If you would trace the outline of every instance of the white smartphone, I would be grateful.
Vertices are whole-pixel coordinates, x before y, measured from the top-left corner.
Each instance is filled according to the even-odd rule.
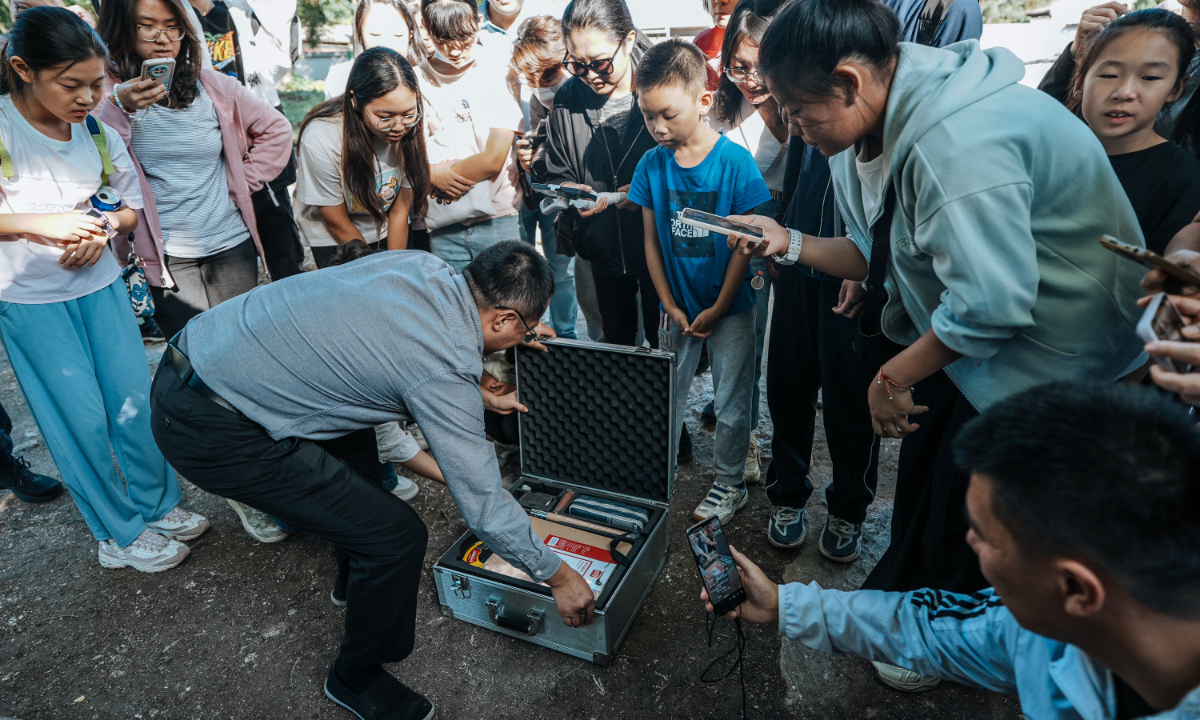
[[[1182,330],[1187,324],[1166,293],[1158,293],[1152,299],[1136,328],[1137,335],[1146,342],[1165,341],[1189,342],[1182,334]],[[1189,373],[1192,366],[1169,358],[1155,357],[1156,363],[1165,371],[1177,373]]]
[[[171,82],[175,68],[175,60],[172,58],[151,58],[144,61],[142,65],[142,69],[141,80],[150,79],[163,86],[169,91]]]
[[[689,225],[706,229],[718,234],[726,235],[732,232],[747,236],[749,244],[757,244],[762,242],[765,237],[765,231],[761,226],[729,220],[725,217],[691,208],[683,208],[676,213],[680,222]]]

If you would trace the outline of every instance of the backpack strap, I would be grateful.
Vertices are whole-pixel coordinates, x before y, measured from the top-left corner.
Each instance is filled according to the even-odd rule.
[[[0,171],[5,179],[10,179],[15,177],[15,170],[11,156],[0,140]]]
[[[102,163],[101,184],[108,185],[109,176],[116,174],[107,145],[107,137],[102,124],[94,116],[86,115],[85,121],[90,134],[100,154]],[[11,166],[10,162],[5,165],[6,169]],[[5,159],[0,156],[0,160]]]

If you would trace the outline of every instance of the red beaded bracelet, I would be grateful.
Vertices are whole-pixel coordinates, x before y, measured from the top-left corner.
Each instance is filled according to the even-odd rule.
[[[892,388],[911,391],[914,389],[909,386],[904,386],[891,380],[886,374],[881,366],[878,375],[877,384],[884,384],[888,394],[889,400],[894,400],[892,392]]]

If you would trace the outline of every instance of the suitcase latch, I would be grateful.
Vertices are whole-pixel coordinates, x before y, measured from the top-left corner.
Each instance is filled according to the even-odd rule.
[[[469,599],[471,594],[469,578],[456,574],[452,574],[452,591],[455,597],[462,599]]]
[[[543,611],[537,608],[531,609],[524,618],[514,619],[505,615],[503,603],[499,597],[491,596],[485,603],[491,619],[496,626],[527,636],[534,636],[540,633],[544,628]]]

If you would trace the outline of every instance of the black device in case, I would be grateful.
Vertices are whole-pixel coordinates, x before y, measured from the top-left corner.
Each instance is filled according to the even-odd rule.
[[[569,489],[634,505],[648,510],[650,518],[642,532],[621,537],[634,546],[619,563],[597,599],[595,623],[580,629],[563,625],[547,586],[493,573],[463,561],[464,554],[479,538],[470,530],[451,545],[433,567],[442,614],[608,666],[665,564],[669,542],[668,506],[674,487],[676,440],[673,436],[675,359],[673,352],[571,340],[546,340],[546,353],[519,346],[516,355],[516,380],[520,400],[530,410],[518,417],[521,476],[512,487],[519,502],[527,495],[557,495]],[[528,496],[522,504],[528,511],[545,500]],[[622,531],[614,530],[614,548]]]

